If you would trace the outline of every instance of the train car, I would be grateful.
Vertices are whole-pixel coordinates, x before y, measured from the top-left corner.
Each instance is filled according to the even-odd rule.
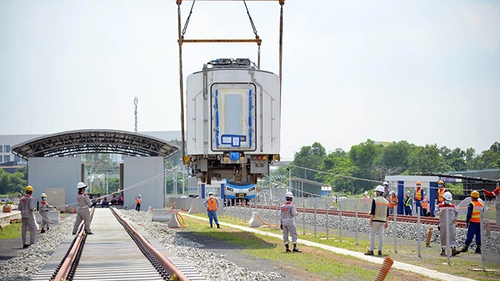
[[[249,200],[255,198],[257,193],[257,189],[255,184],[247,183],[236,183],[226,182],[226,191],[225,195],[227,200],[231,205],[235,205],[235,203],[245,201],[247,204]]]
[[[209,62],[203,66],[202,71],[194,73],[188,76],[186,84],[186,109],[187,113],[186,126],[186,155],[189,159],[188,164],[191,175],[200,178],[202,182],[209,184],[213,178],[219,180],[226,178],[231,182],[245,182],[256,184],[258,179],[268,174],[270,165],[275,161],[279,161],[280,140],[281,103],[280,78],[274,73],[258,69],[249,59],[218,59]]]

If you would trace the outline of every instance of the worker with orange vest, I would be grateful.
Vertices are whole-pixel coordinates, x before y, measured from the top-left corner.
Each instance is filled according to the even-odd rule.
[[[491,192],[487,190],[483,190],[486,196],[493,197],[497,196],[496,197],[495,205],[496,207],[496,224],[499,225],[500,225],[500,178],[498,181],[498,187],[492,191]]]
[[[476,248],[475,253],[481,254],[481,231],[480,229],[481,213],[484,207],[482,203],[478,200],[479,198],[479,192],[474,189],[471,193],[471,201],[468,206],[468,211],[466,219],[466,223],[468,228],[466,242],[465,240],[465,245],[461,250],[461,252],[467,252],[470,245],[474,237],[476,237],[476,243],[477,247]]]
[[[443,198],[445,192],[447,191],[445,187],[444,181],[443,180],[439,180],[438,183],[438,204],[441,203],[443,203],[445,201],[444,196]]]
[[[390,191],[389,202],[389,213],[392,214],[394,213],[394,209],[395,207],[397,211],[398,200],[397,196],[395,192],[396,191]]]
[[[140,194],[135,198],[136,200],[135,204],[136,206],[135,210],[139,212],[141,208],[142,201],[141,196],[141,194]]]
[[[218,206],[218,199],[213,196],[213,192],[208,192],[209,197],[204,202],[204,204],[207,209],[209,220],[210,226],[212,229],[213,225],[213,221],[215,221],[217,228],[221,228],[220,227],[217,217],[217,213],[216,213]]]
[[[416,185],[415,194],[414,198],[415,202],[415,207],[421,210],[419,210],[420,216],[422,216],[424,215],[421,203],[424,197],[424,191],[421,186],[421,182],[417,180]]]
[[[430,212],[428,212],[429,202],[429,198],[428,200],[427,194],[426,196],[424,191],[424,196],[421,203],[423,212],[424,217],[425,216],[430,216]]]

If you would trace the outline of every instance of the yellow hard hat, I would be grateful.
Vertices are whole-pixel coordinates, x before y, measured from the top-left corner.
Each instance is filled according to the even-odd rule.
[[[26,192],[30,191],[33,192],[34,190],[35,189],[31,186],[27,186],[25,190]]]
[[[475,199],[479,198],[479,192],[475,190],[474,189],[471,193],[471,197],[473,198],[477,198]]]
[[[438,183],[439,184],[443,184],[444,186],[444,181],[443,180],[439,180]]]
[[[421,185],[421,183],[422,182],[418,181],[417,180],[416,185]]]

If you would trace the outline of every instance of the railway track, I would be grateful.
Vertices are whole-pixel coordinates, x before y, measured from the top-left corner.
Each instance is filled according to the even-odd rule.
[[[400,222],[417,223],[418,221],[418,216],[399,215],[399,213],[396,217],[396,221]],[[368,218],[371,216],[366,212],[360,212],[348,211],[342,211],[342,216],[353,217],[357,216],[360,218]],[[419,219],[421,224],[435,225],[439,225],[439,218],[433,217],[425,217],[423,216]],[[484,228],[495,231],[500,231],[500,226],[493,223],[487,223]],[[275,206],[248,205],[248,207],[269,209],[276,210],[277,206]],[[306,213],[314,213],[315,209],[311,208],[301,208],[297,205],[297,210],[299,213],[304,211],[304,209]],[[336,216],[340,216],[340,211],[331,209],[328,212],[328,215]],[[466,224],[465,220],[457,220],[457,227],[466,228]],[[316,214],[320,214],[327,215],[327,209],[316,209]],[[389,214],[389,221],[394,221],[394,216]]]
[[[167,252],[160,243],[142,234],[129,222],[123,218],[115,208],[94,209],[91,227],[95,235],[86,235],[81,227],[76,236],[70,236],[60,245],[58,250],[53,254],[51,259],[32,280],[134,280],[208,280],[181,259]]]

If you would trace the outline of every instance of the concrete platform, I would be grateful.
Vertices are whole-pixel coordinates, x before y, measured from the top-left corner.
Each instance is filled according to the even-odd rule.
[[[3,227],[4,227],[10,224],[10,221],[14,219],[21,219],[21,215],[20,211],[16,210],[12,210],[11,212],[7,213],[3,213],[3,211],[1,208],[2,212],[0,212],[0,226]]]

